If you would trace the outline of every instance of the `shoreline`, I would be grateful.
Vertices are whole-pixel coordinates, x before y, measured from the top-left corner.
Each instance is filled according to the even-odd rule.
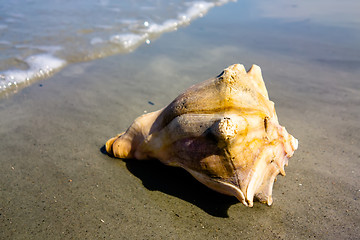
[[[293,38],[285,34],[274,38],[267,33],[261,34],[261,24],[238,32],[226,31],[227,22],[235,19],[218,21],[216,25],[210,25],[228,11],[233,12],[231,3],[208,13],[205,18],[197,20],[187,27],[164,35],[148,46],[142,46],[132,53],[68,66],[50,78],[36,83],[9,97],[0,99],[0,146],[1,160],[0,237],[5,239],[92,238],[147,239],[265,239],[273,238],[288,239],[352,239],[360,235],[359,172],[360,151],[358,147],[360,130],[358,125],[360,96],[358,86],[359,72],[356,61],[360,55],[350,49],[341,53],[344,46],[329,45],[295,37],[306,46],[302,55],[288,49],[293,43]],[[270,207],[255,201],[253,209],[245,207],[234,198],[219,194],[204,187],[183,170],[164,166],[155,161],[123,161],[109,157],[101,150],[107,139],[124,130],[138,115],[160,109],[169,103],[181,92],[192,85],[218,75],[226,66],[241,62],[248,70],[254,62],[262,68],[263,76],[270,98],[274,102],[279,121],[293,136],[299,139],[299,147],[285,169],[287,177],[278,177],[273,190],[274,204]],[[338,62],[333,62],[329,49],[335,51]],[[263,37],[257,42],[251,42],[252,36]],[[354,67],[346,65],[352,55]],[[225,42],[213,35],[216,30]],[[268,40],[268,49],[260,48]],[[315,60],[324,53],[324,61]],[[247,44],[241,45],[238,39],[243,39]]]
[[[186,26],[196,19],[205,15],[211,9],[228,3],[228,0],[215,1],[213,2],[188,2],[184,4],[179,4],[179,9],[171,14],[166,18],[160,20],[159,16],[162,16],[161,11],[165,6],[151,8],[154,10],[158,9],[160,13],[156,14],[158,19],[156,20],[150,17],[146,20],[136,19],[136,15],[144,15],[151,14],[141,7],[138,8],[138,13],[133,12],[130,16],[134,17],[133,21],[124,17],[126,11],[121,15],[124,19],[120,17],[117,21],[125,24],[118,29],[108,21],[109,26],[100,24],[93,22],[92,29],[74,29],[69,26],[56,37],[51,34],[52,30],[56,29],[56,25],[51,25],[52,18],[56,18],[60,22],[65,22],[69,19],[63,19],[65,14],[59,5],[54,15],[45,15],[39,19],[37,24],[33,23],[35,16],[29,19],[29,32],[23,32],[23,36],[15,34],[25,30],[15,24],[27,14],[17,13],[19,14],[9,13],[9,15],[15,15],[18,19],[6,19],[5,21],[13,22],[12,27],[0,23],[0,30],[6,29],[4,36],[5,40],[0,42],[4,55],[0,64],[0,96],[12,94],[20,89],[37,81],[51,77],[55,72],[59,71],[67,65],[79,62],[85,62],[108,57],[110,56],[130,53],[142,45],[147,44],[165,34]],[[98,6],[99,15],[106,14],[106,10],[111,8],[106,1]],[[89,11],[86,6],[91,8],[92,4],[77,8],[68,9],[68,11],[73,11],[80,10],[76,15],[81,19],[81,10]],[[25,3],[18,3],[19,7],[22,4],[24,8],[29,8],[35,12],[40,10],[35,8],[38,5],[32,5],[35,9]],[[25,44],[21,45],[16,44],[18,37],[22,38],[24,42],[34,42],[29,45]],[[41,30],[50,34],[42,37],[32,34],[38,32]],[[99,21],[112,19],[111,13],[107,12],[107,18],[98,19]],[[47,42],[46,38],[49,39],[48,45],[37,44],[43,40]],[[80,28],[85,27],[75,20],[74,25]],[[47,24],[43,25],[41,29],[37,29],[42,22],[51,21]],[[56,6],[49,4],[47,11],[51,11]],[[16,8],[16,3],[12,6],[4,6],[5,9],[9,8],[11,9]],[[129,2],[121,7],[130,10]],[[8,53],[10,48],[18,50],[12,53]],[[86,35],[93,34],[92,39],[87,39]],[[120,11],[116,6],[115,2],[112,7]],[[107,34],[100,32],[108,30]],[[25,39],[27,35],[31,39]],[[71,7],[70,3],[67,7]],[[33,52],[32,54],[25,52]],[[16,55],[11,57],[8,55]]]

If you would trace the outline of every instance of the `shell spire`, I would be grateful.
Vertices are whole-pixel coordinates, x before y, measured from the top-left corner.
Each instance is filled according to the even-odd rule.
[[[298,147],[298,141],[287,132],[285,128],[279,125],[273,102],[269,98],[262,76],[260,67],[254,64],[247,72],[242,64],[234,64],[225,69],[220,75],[191,87],[177,97],[166,107],[157,111],[138,117],[126,131],[109,140],[106,144],[106,150],[115,157],[143,159],[158,158],[163,164],[184,168],[198,180],[208,187],[221,193],[234,196],[246,206],[253,206],[254,198],[271,206],[273,201],[272,196],[272,190],[275,179],[278,174],[285,176],[284,166],[288,165],[288,159],[293,156],[294,152]]]

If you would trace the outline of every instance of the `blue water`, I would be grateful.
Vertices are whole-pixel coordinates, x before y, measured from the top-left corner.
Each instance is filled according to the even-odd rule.
[[[119,1],[101,0],[78,0],[74,1],[52,0],[13,0],[0,2],[0,94],[2,93],[16,90],[19,85],[29,84],[38,79],[44,78],[59,70],[68,64],[101,58],[116,54],[131,52],[142,44],[148,44],[165,32],[173,31],[180,27],[188,24],[193,20],[204,15],[212,8],[226,3],[230,0],[203,0],[199,1],[187,0],[123,0]]]

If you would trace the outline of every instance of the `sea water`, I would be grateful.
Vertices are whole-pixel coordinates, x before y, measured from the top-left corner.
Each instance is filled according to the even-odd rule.
[[[189,0],[120,0],[116,1],[106,0],[76,0],[72,1],[56,0],[13,0],[0,2],[0,94],[16,90],[20,85],[29,84],[38,79],[44,78],[59,70],[68,64],[102,58],[112,55],[131,52],[142,44],[148,44],[165,32],[173,31],[180,27],[188,24],[193,20],[204,15],[212,8],[226,3],[231,0],[203,0],[199,1]]]

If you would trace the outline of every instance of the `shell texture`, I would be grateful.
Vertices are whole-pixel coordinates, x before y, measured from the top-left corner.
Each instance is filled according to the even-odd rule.
[[[107,141],[106,146],[107,152],[119,158],[129,158],[144,159],[157,158],[164,164],[183,168],[199,181],[208,187],[221,193],[234,196],[245,205],[252,207],[254,198],[269,205],[272,205],[272,190],[275,179],[278,174],[285,175],[284,167],[298,146],[298,141],[279,125],[273,102],[269,100],[268,94],[263,80],[260,67],[255,65],[247,72],[243,65],[235,64],[228,67],[218,76],[193,86],[180,95],[166,107],[160,110],[137,117],[127,131]]]

